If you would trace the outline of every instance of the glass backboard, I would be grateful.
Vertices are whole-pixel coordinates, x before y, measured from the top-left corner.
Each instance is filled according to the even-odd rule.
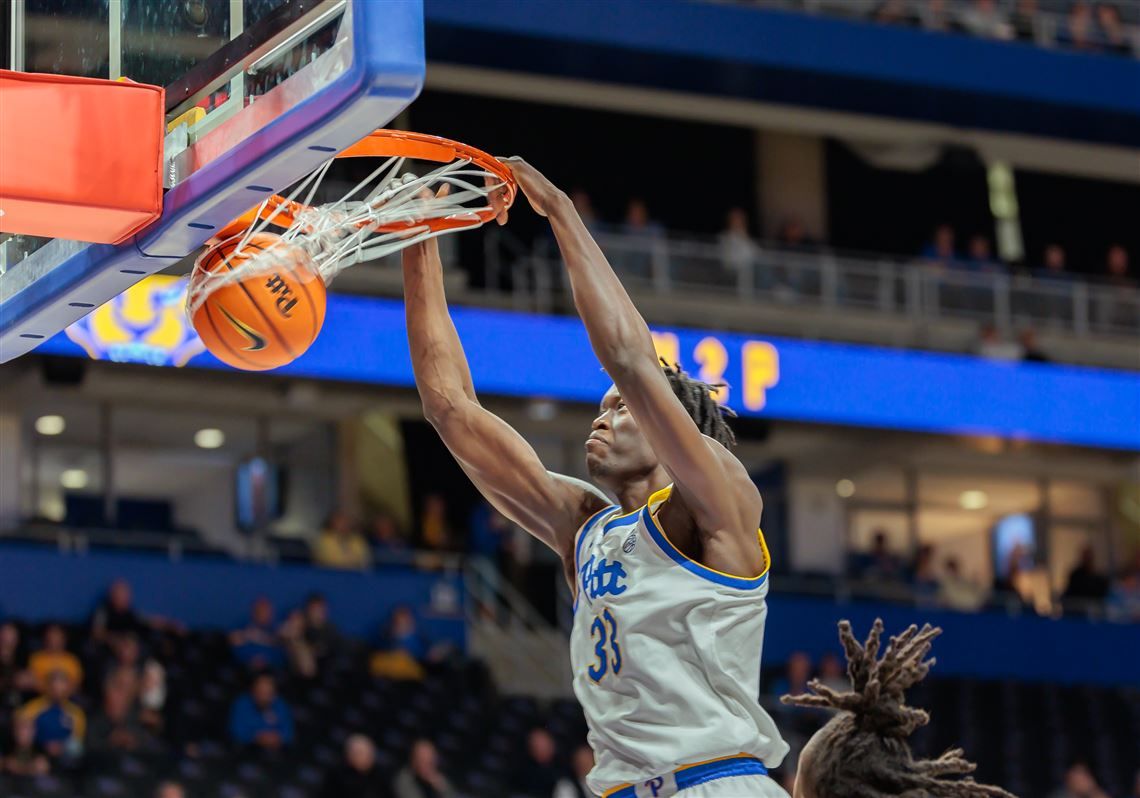
[[[151,273],[165,269],[196,250],[217,230],[273,192],[283,190],[331,157],[393,119],[418,95],[424,78],[423,0],[3,0],[0,4],[0,66],[16,70],[115,79],[121,77],[166,87],[165,193],[161,218],[126,242],[114,246],[0,233],[0,363],[18,357]]]

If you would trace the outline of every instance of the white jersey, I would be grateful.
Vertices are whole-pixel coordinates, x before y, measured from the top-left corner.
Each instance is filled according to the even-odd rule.
[[[789,748],[758,701],[761,653],[766,611],[768,552],[760,535],[766,571],[753,579],[727,575],[686,558],[666,537],[655,516],[657,507],[668,497],[671,487],[655,493],[644,508],[623,517],[616,506],[600,511],[584,523],[575,542],[576,596],[571,644],[574,691],[585,712],[597,764],[586,781],[599,795],[650,780],[690,764],[745,754],[757,758],[769,769],[779,765]]]

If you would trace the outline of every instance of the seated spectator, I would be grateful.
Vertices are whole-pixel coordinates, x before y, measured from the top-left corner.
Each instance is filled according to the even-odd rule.
[[[1114,618],[1119,620],[1140,621],[1140,550],[1139,548],[1128,566],[1122,570],[1119,576],[1114,582],[1110,591],[1109,604]]]
[[[455,798],[457,794],[439,767],[437,751],[433,743],[425,739],[420,739],[413,742],[408,765],[399,771],[394,782],[394,798]]]
[[[546,729],[534,728],[529,733],[527,739],[527,753],[525,759],[512,769],[511,787],[514,794],[531,798],[550,798],[559,779],[560,771],[556,764],[556,745],[554,739]]]
[[[1073,0],[1068,17],[1058,36],[1058,42],[1074,49],[1094,52],[1101,50],[1101,42],[1096,30],[1092,7],[1087,0]]]
[[[959,13],[959,23],[965,32],[980,37],[999,39],[1010,39],[1013,34],[1012,30],[996,0],[974,0],[971,4],[963,8]]]
[[[849,682],[844,665],[834,652],[827,652],[819,660],[819,681],[826,686],[838,692],[846,691],[849,687]]]
[[[164,667],[154,659],[148,659],[144,665],[139,688],[139,720],[152,734],[161,735],[166,727],[165,716],[167,693],[166,671]]]
[[[780,226],[777,237],[779,246],[785,250],[810,253],[819,252],[822,248],[822,242],[808,234],[802,221],[796,217],[790,217]]]
[[[112,639],[111,653],[112,657],[104,669],[104,685],[113,681],[119,683],[131,692],[132,696],[137,696],[140,689],[144,668],[144,663],[141,647],[138,638],[132,634],[123,634]]]
[[[344,764],[327,774],[321,793],[322,798],[390,798],[392,794],[388,781],[376,763],[376,751],[372,740],[363,735],[355,734],[347,738],[344,749],[345,759]]]
[[[919,602],[930,603],[936,596],[939,586],[934,570],[934,548],[927,544],[919,547],[915,559],[912,576],[912,587]]]
[[[47,774],[50,770],[50,763],[48,759],[36,745],[36,726],[34,720],[30,717],[18,714],[12,718],[12,746],[5,756],[0,757],[0,776],[6,774],[16,777],[33,777]]]
[[[1105,51],[1117,55],[1128,55],[1132,50],[1132,45],[1122,22],[1119,9],[1113,3],[1102,0],[1096,4],[1096,16],[1098,36]]]
[[[1075,761],[1065,772],[1063,784],[1052,793],[1049,798],[1109,798],[1108,794],[1100,787],[1086,763],[1082,761]]]
[[[303,629],[302,634],[305,642],[319,665],[338,652],[343,644],[343,637],[337,628],[329,619],[329,611],[326,597],[318,593],[313,593],[306,598],[302,612]]]
[[[232,706],[228,726],[230,739],[239,746],[255,748],[267,753],[274,753],[294,744],[294,724],[290,708],[277,694],[276,683],[271,673],[265,672],[254,675],[249,692],[239,697]]]
[[[317,658],[305,638],[305,622],[303,613],[300,609],[291,611],[279,629],[279,633],[289,665],[292,674],[305,680],[315,679],[319,675]]]
[[[612,252],[610,258],[619,274],[623,272],[633,277],[644,280],[652,279],[655,275],[655,254],[660,265],[667,255],[661,247],[666,237],[665,228],[651,218],[647,205],[641,198],[634,198],[629,201],[624,221],[619,228],[619,232],[628,239],[624,245]],[[667,273],[668,266],[665,262],[664,267]]]
[[[1023,41],[1032,42],[1037,40],[1038,0],[1017,0],[1011,19],[1011,30],[1014,38]]]
[[[129,634],[145,638],[149,632],[159,630],[182,634],[186,631],[183,626],[177,622],[158,616],[145,616],[134,609],[131,585],[125,579],[117,579],[110,586],[105,597],[92,616],[91,627],[91,636],[95,642],[106,644],[116,635]]]
[[[1022,349],[1024,360],[1030,362],[1048,363],[1052,360],[1041,350],[1038,342],[1036,330],[1031,327],[1025,327],[1019,335],[1019,343]]]
[[[36,686],[35,677],[22,667],[22,658],[20,648],[20,631],[14,623],[6,622],[0,625],[0,716],[22,703],[23,693],[34,690]]]
[[[1036,275],[1041,279],[1045,279],[1064,282],[1071,282],[1072,276],[1066,269],[1066,252],[1060,244],[1055,243],[1047,245],[1043,253],[1042,264],[1041,268],[1037,270]]]
[[[932,265],[945,269],[954,267],[958,257],[955,248],[955,232],[952,226],[948,224],[941,224],[935,230],[931,243],[926,246],[921,253],[921,257]]]
[[[1131,277],[1129,270],[1129,254],[1125,247],[1119,244],[1114,244],[1108,250],[1106,256],[1106,277],[1109,284],[1116,287],[1130,289],[1135,288],[1136,284]]]
[[[873,535],[871,550],[861,558],[860,578],[869,580],[888,580],[899,581],[903,579],[904,569],[902,558],[890,550],[886,532],[882,530],[876,530]]]
[[[112,682],[104,690],[102,711],[91,721],[91,729],[89,751],[99,754],[152,751],[157,749],[157,742],[147,729],[141,723],[135,704],[134,697],[125,686]]]
[[[436,494],[431,494],[425,497],[421,519],[421,540],[425,548],[436,551],[445,550],[451,546],[452,536],[448,518],[446,501],[442,495]]]
[[[370,669],[374,677],[398,680],[422,680],[425,675],[424,664],[434,652],[431,651],[429,642],[418,630],[415,615],[409,607],[399,606],[394,609],[390,618],[383,643],[383,649],[372,656]]]
[[[1020,344],[1005,339],[994,324],[986,323],[981,327],[977,353],[980,357],[997,362],[1017,362],[1023,359],[1024,353]]]
[[[919,7],[922,17],[922,26],[927,30],[943,32],[953,32],[957,30],[958,26],[948,13],[946,0],[929,0],[926,4]]]
[[[285,663],[285,656],[278,633],[274,627],[274,607],[267,597],[261,596],[256,599],[251,606],[249,623],[244,627],[230,633],[229,640],[235,658],[250,670],[281,669]]]
[[[19,709],[19,716],[32,720],[35,730],[35,744],[54,759],[75,759],[81,754],[86,733],[86,716],[82,709],[69,700],[74,688],[70,678],[63,670],[49,674],[45,694],[31,701]]]
[[[945,560],[943,574],[939,581],[939,588],[938,599],[940,604],[948,608],[966,612],[973,612],[978,610],[986,603],[983,588],[962,574],[959,562],[956,557],[949,557]]]
[[[722,259],[729,271],[737,275],[747,274],[755,267],[759,248],[749,232],[748,214],[743,208],[733,207],[727,214],[725,230],[718,236]]]
[[[975,235],[970,239],[967,260],[964,265],[971,271],[985,273],[991,273],[1003,271],[1002,264],[993,257],[991,245],[989,239],[983,235]]]
[[[1018,544],[1014,546],[1007,559],[1004,570],[997,573],[994,582],[994,592],[992,598],[999,603],[1011,604],[1025,608],[1031,606],[1027,586],[1027,575],[1031,569],[1033,561],[1032,556],[1023,545]]]
[[[48,678],[51,673],[58,671],[65,673],[72,682],[73,690],[78,690],[83,680],[83,669],[78,658],[67,649],[67,639],[65,630],[61,625],[54,623],[47,626],[44,633],[43,648],[30,656],[28,668],[34,676],[36,687],[41,692],[45,691]]]
[[[882,0],[874,12],[875,21],[884,24],[915,26],[919,21],[914,15],[908,3],[903,0]]]
[[[388,515],[382,514],[374,518],[369,528],[369,542],[373,559],[381,559],[386,555],[401,552],[407,550],[408,546],[394,519]]]
[[[1070,572],[1066,588],[1061,600],[1066,603],[1101,602],[1107,597],[1109,585],[1108,579],[1096,570],[1094,552],[1091,546],[1085,546],[1082,550],[1077,564]]]
[[[580,188],[576,188],[570,192],[570,198],[573,205],[587,230],[593,235],[600,231],[602,227],[598,219],[589,194],[584,190]]]
[[[555,787],[552,798],[591,798],[595,795],[586,782],[586,777],[593,768],[595,763],[593,752],[589,746],[583,744],[576,748],[571,758],[571,775],[560,780]]]
[[[356,529],[352,521],[345,513],[338,512],[331,515],[323,530],[319,534],[313,548],[313,558],[315,563],[323,567],[354,570],[367,569],[371,564],[371,556],[368,545],[364,538]]]

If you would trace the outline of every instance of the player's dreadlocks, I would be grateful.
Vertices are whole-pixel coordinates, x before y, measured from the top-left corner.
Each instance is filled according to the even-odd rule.
[[[784,704],[834,709],[840,711],[813,739],[813,754],[800,776],[812,784],[817,797],[882,798],[889,796],[908,798],[1014,798],[1000,787],[978,784],[971,778],[954,778],[973,772],[976,766],[965,759],[963,749],[950,749],[934,760],[914,760],[906,738],[930,720],[928,712],[905,705],[905,691],[925,677],[936,660],[924,660],[941,629],[925,624],[920,631],[915,624],[891,640],[882,658],[878,659],[883,623],[877,619],[863,647],[854,637],[849,621],[839,623],[839,635],[846,655],[852,691],[838,693],[815,679],[808,684],[814,694],[781,697]]]
[[[672,366],[662,358],[661,361],[664,372],[677,397],[696,423],[703,434],[712,438],[728,448],[732,448],[736,442],[735,436],[725,420],[725,416],[736,416],[731,409],[718,404],[712,396],[726,386],[722,384],[710,384],[689,377],[677,363]]]

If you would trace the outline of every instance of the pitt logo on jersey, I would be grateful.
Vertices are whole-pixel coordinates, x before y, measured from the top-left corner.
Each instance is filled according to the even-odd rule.
[[[610,561],[604,558],[599,560],[594,554],[590,558],[579,568],[580,587],[581,593],[591,600],[607,595],[619,595],[625,592],[627,588],[622,582],[628,575],[621,561]]]

